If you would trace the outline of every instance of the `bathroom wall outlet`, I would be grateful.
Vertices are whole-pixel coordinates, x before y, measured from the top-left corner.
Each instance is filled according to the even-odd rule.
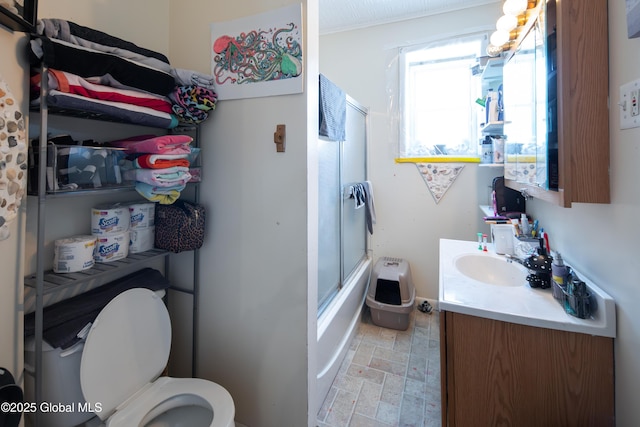
[[[620,129],[627,129],[636,127],[640,127],[640,79],[626,83],[620,86],[620,99],[619,103],[620,111]]]

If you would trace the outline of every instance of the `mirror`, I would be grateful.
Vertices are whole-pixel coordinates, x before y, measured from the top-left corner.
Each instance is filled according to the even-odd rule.
[[[556,111],[555,46],[555,28],[549,26],[547,9],[543,3],[535,21],[521,41],[510,59],[506,62],[503,70],[505,122],[504,126],[506,139],[505,178],[540,187],[546,189],[558,189],[558,163]]]

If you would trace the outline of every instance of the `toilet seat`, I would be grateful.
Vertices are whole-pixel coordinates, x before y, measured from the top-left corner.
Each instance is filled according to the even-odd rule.
[[[123,426],[143,426],[156,415],[177,407],[190,405],[197,406],[209,406],[213,413],[213,422],[210,427],[234,427],[234,404],[231,396],[226,389],[215,383],[201,379],[193,378],[180,378],[160,377],[142,394],[121,409],[116,411],[106,422],[106,427]],[[158,408],[155,414],[149,413],[153,408]]]
[[[233,400],[227,391],[217,384],[201,379],[159,377],[167,364],[171,343],[171,325],[168,312],[161,298],[149,289],[135,288],[119,294],[101,311],[94,321],[86,339],[80,365],[80,381],[83,394],[87,402],[94,408],[97,416],[109,426],[139,426],[150,411],[160,405],[164,408],[169,409],[194,403],[201,407],[210,407],[214,412],[212,427],[224,427],[233,426],[234,409]]]

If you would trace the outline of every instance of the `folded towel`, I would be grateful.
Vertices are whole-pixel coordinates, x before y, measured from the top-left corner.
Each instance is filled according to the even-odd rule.
[[[168,95],[173,103],[172,107],[173,111],[178,117],[180,121],[187,123],[199,123],[207,119],[210,111],[216,107],[217,96],[216,92],[208,88],[196,85],[188,85],[186,86],[178,86]]]
[[[135,186],[136,191],[142,196],[148,200],[153,202],[157,202],[161,204],[171,204],[178,200],[182,191],[186,185],[180,185],[172,187],[161,187],[155,186],[141,182],[137,182]]]
[[[320,97],[319,110],[320,114],[319,119],[320,121],[319,134],[335,141],[342,141],[346,140],[346,95],[341,89],[320,73]]]
[[[135,168],[158,169],[163,169],[173,167],[190,167],[190,162],[188,159],[189,154],[177,154],[173,155],[155,154],[144,154],[137,156],[133,162]]]
[[[214,76],[201,73],[192,70],[177,68],[172,68],[171,72],[175,79],[177,84],[183,86],[194,85],[204,87],[213,90],[215,80]]]
[[[159,136],[151,135],[139,135],[120,140],[112,141],[107,143],[107,145],[120,148],[124,148],[127,154],[137,153],[160,154],[191,154],[190,144],[194,138],[187,135],[163,135]]]
[[[136,169],[126,170],[122,176],[127,180],[141,182],[158,187],[173,187],[185,185],[191,178],[188,167],[175,166],[173,167],[162,169]]]

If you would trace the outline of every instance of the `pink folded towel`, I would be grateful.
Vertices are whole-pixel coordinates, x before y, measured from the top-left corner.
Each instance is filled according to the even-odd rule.
[[[140,135],[120,140],[108,142],[107,144],[114,147],[124,148],[127,154],[138,153],[163,154],[188,154],[191,152],[190,147],[193,138],[187,135],[163,135],[159,136],[151,135]]]

